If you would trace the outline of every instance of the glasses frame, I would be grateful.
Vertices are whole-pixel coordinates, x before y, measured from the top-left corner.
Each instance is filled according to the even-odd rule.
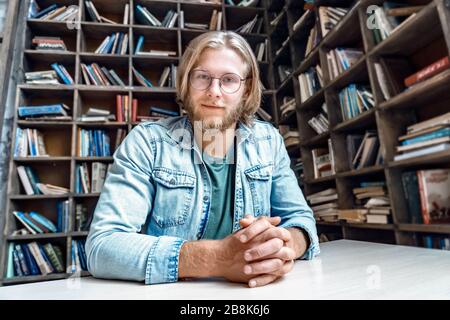
[[[219,86],[222,92],[226,93],[227,94],[233,94],[237,92],[238,92],[242,85],[242,82],[252,78],[251,77],[243,78],[241,78],[238,74],[230,72],[224,74],[220,77],[213,77],[208,71],[200,69],[194,69],[196,70],[191,70],[189,73],[189,82],[191,86],[197,90],[203,91],[208,90],[211,86],[213,82],[214,78],[219,80]],[[201,71],[206,73],[209,75],[210,79],[209,85],[204,89],[200,89],[193,86],[191,78],[192,73],[197,71]],[[239,86],[235,91],[231,92],[226,91],[222,86],[222,80],[221,80],[224,76],[232,74],[238,77],[240,81]]]

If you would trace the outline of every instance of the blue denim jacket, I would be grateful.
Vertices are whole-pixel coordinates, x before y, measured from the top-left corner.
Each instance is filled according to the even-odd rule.
[[[178,281],[178,260],[180,248],[185,241],[202,239],[210,207],[211,185],[205,166],[201,161],[201,152],[194,140],[192,125],[186,116],[157,121],[140,124],[130,132],[114,154],[114,162],[108,174],[96,208],[86,243],[88,270],[96,277],[144,281],[148,284]],[[233,231],[240,229],[239,220],[247,214],[258,215],[281,216],[281,227],[300,227],[309,234],[310,245],[302,259],[311,259],[320,252],[314,217],[304,198],[290,165],[290,161],[281,134],[270,124],[256,120],[252,127],[240,124],[236,133],[237,139],[235,189],[235,208],[233,224]]]

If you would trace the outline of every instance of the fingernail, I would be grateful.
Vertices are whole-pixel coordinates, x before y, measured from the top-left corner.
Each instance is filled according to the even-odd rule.
[[[242,242],[246,242],[247,241],[247,237],[245,235],[241,235],[240,237],[240,241]]]
[[[250,280],[249,283],[250,288],[251,287],[255,287],[256,285],[256,281],[254,280]]]
[[[246,274],[250,274],[252,271],[251,267],[247,265],[247,266],[244,267],[244,273]]]
[[[244,254],[244,256],[245,260],[250,261],[252,257],[251,258],[251,254],[247,252],[247,253]]]

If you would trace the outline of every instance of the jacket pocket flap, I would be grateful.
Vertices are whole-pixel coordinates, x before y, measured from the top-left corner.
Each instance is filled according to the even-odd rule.
[[[244,171],[245,175],[249,178],[257,180],[269,180],[272,174],[273,168],[273,162],[266,164],[259,164],[255,166],[249,168]]]
[[[180,171],[161,167],[153,169],[153,176],[154,180],[163,185],[169,188],[175,188],[184,187],[193,188],[195,185],[196,178],[188,173],[183,171]]]

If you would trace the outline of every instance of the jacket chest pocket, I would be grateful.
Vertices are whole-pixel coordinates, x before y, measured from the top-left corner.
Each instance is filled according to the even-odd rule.
[[[152,217],[159,226],[165,228],[184,224],[189,216],[192,206],[193,196],[196,179],[195,176],[183,171],[182,171],[160,167],[153,170],[153,179],[155,182],[155,195],[153,204]]]
[[[253,203],[254,213],[255,216],[264,215],[270,215],[271,208],[270,201],[272,179],[273,163],[266,164],[260,164],[249,168],[244,171],[248,182]]]

